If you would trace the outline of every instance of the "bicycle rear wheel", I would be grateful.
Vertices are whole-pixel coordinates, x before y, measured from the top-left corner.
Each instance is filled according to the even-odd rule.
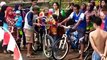
[[[45,39],[43,41],[43,49],[44,55],[48,58],[50,58],[52,55],[52,48],[53,40],[51,36],[47,35],[46,35]]]
[[[91,60],[92,58],[92,54],[88,53],[84,58],[84,60]]]
[[[63,39],[56,41],[53,47],[53,55],[54,59],[60,60],[65,58],[68,52],[69,48],[68,47],[68,43],[63,41],[65,40]]]

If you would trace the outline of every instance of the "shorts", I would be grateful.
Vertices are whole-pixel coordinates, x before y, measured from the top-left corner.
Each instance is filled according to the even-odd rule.
[[[92,55],[92,60],[101,60],[101,59],[100,55],[96,52],[94,51]]]
[[[85,41],[84,42],[85,31],[87,30],[80,28],[82,29],[77,29],[78,35],[79,43],[84,43]]]
[[[25,33],[26,39],[26,43],[33,43],[33,30],[31,30],[25,29]]]

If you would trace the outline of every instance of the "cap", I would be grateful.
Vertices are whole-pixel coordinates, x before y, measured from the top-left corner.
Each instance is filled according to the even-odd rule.
[[[17,9],[16,14],[20,14],[20,11],[18,10]]]

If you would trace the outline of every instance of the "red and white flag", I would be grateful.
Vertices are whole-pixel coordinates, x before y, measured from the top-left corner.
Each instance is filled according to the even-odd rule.
[[[7,43],[8,43],[7,50],[10,51],[14,52],[14,58],[12,59],[17,60],[23,60],[22,57],[21,53],[19,49],[13,36],[12,35],[7,29],[3,28],[6,32],[8,32],[7,36],[8,35],[9,35],[9,39]],[[4,34],[4,36],[5,36],[5,35]]]

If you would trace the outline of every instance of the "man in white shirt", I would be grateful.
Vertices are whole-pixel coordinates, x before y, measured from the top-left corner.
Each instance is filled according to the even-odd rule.
[[[39,8],[38,6],[34,6],[32,9],[32,11],[30,11],[26,14],[25,19],[24,30],[26,38],[27,48],[27,57],[30,57],[31,55],[31,46],[33,42],[33,30],[34,32],[33,23],[33,16],[36,14],[38,14]]]

